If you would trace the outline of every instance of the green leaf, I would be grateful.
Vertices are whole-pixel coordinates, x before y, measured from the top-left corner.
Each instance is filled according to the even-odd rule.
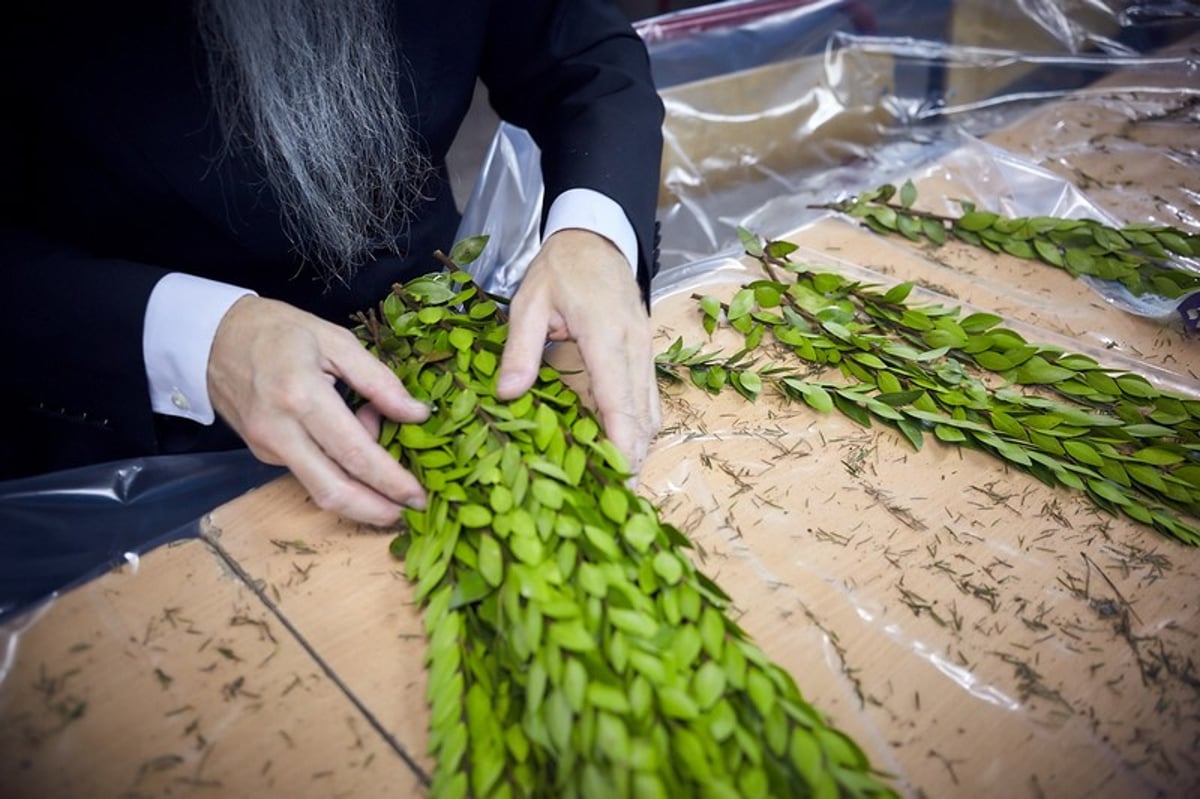
[[[739,226],[737,232],[745,252],[753,257],[762,257],[764,254],[763,246],[760,237],[744,228]]]
[[[1074,440],[1064,440],[1062,444],[1067,454],[1075,460],[1080,463],[1091,466],[1099,467],[1104,465],[1104,460],[1096,450],[1090,445],[1084,441]]]
[[[1069,272],[1074,275],[1083,274],[1090,274],[1093,272],[1095,263],[1093,257],[1084,251],[1077,249],[1067,249],[1065,255],[1065,265]]]
[[[512,553],[517,560],[526,565],[535,566],[541,563],[545,558],[545,550],[540,539],[534,535],[511,536],[509,543]]]
[[[727,319],[731,322],[746,316],[754,306],[755,302],[754,292],[750,289],[741,289],[735,295],[729,304],[727,311]]]
[[[1183,455],[1179,453],[1159,447],[1147,447],[1134,452],[1133,457],[1144,463],[1159,466],[1171,465],[1183,462],[1185,459]]]
[[[700,714],[700,710],[695,700],[687,692],[672,686],[665,686],[660,689],[658,698],[662,712],[668,716],[686,721],[695,720]]]
[[[917,198],[917,189],[911,180],[906,180],[901,189],[899,195],[900,203],[903,208],[910,208]]]
[[[568,651],[583,653],[595,650],[595,639],[578,619],[568,621],[556,621],[549,626],[547,638],[550,642]]]
[[[772,241],[765,247],[765,253],[772,258],[783,259],[798,249],[798,245],[787,241]]]
[[[896,211],[890,207],[882,206],[874,206],[869,209],[868,213],[867,222],[874,222],[886,231],[896,231],[898,223],[898,217]]]
[[[914,286],[913,282],[904,282],[891,287],[882,297],[883,302],[890,304],[899,304],[904,302],[910,294]]]
[[[960,326],[966,333],[975,334],[981,333],[993,327],[1003,321],[1000,316],[994,314],[979,312],[975,312],[958,321]]]
[[[489,239],[488,235],[478,235],[461,240],[454,245],[449,255],[449,259],[457,265],[462,266],[470,263],[477,259],[482,252]]]
[[[628,498],[624,490],[612,485],[603,487],[600,497],[600,507],[605,516],[618,524],[624,523],[628,513]]]
[[[1064,263],[1062,252],[1058,246],[1046,240],[1038,238],[1032,242],[1038,256],[1045,262],[1058,267],[1062,267]]]
[[[431,435],[419,425],[405,424],[400,427],[397,438],[399,442],[405,449],[416,450],[439,447],[447,443],[449,439],[445,437]]]
[[[450,602],[449,609],[454,610],[474,603],[479,601],[491,593],[494,589],[478,571],[469,571],[456,581]]]
[[[746,392],[753,396],[761,393],[762,387],[762,381],[758,374],[748,371],[739,373],[739,378],[742,386]]]
[[[1158,241],[1166,248],[1179,255],[1188,256],[1199,254],[1193,250],[1186,240],[1177,234],[1169,231],[1161,231],[1156,234]]]
[[[1075,372],[1051,364],[1039,356],[1033,356],[1018,368],[1015,375],[1015,382],[1025,385],[1036,385],[1051,384],[1062,381],[1074,376]]]
[[[719,318],[721,313],[721,303],[717,298],[711,295],[706,295],[700,299],[700,306],[705,316],[714,320]]]
[[[977,364],[982,368],[992,372],[1000,373],[1012,368],[1013,364],[1011,360],[1004,355],[990,351],[985,351],[974,354],[974,358]]]
[[[1120,488],[1109,482],[1103,480],[1091,479],[1086,483],[1089,490],[1101,498],[1114,503],[1123,505],[1129,502],[1125,495]]]
[[[655,556],[653,560],[654,570],[667,585],[676,585],[683,576],[683,568],[678,558],[673,554],[662,549]]]
[[[609,620],[613,627],[629,635],[649,640],[653,638],[658,631],[658,623],[649,615],[633,610],[629,610],[610,606],[607,612]]]
[[[747,673],[746,682],[746,690],[756,710],[764,718],[770,715],[776,700],[776,692],[773,684],[760,670],[754,669]]]
[[[936,220],[926,218],[922,220],[922,230],[925,236],[937,245],[941,245],[945,243],[946,239],[944,224]]]
[[[491,525],[493,516],[490,509],[484,506],[477,504],[466,504],[459,507],[458,512],[458,520],[465,527],[477,528]]]
[[[924,441],[923,433],[920,426],[908,420],[900,420],[896,423],[898,428],[913,447],[918,451],[922,449]]]
[[[781,285],[763,281],[753,285],[756,302],[762,308],[774,308],[779,306],[781,301]]]
[[[1162,492],[1167,489],[1159,473],[1154,469],[1142,463],[1127,463],[1125,466],[1126,471],[1133,480],[1157,491]]]
[[[631,712],[630,702],[625,693],[615,687],[601,683],[593,682],[587,686],[586,694],[587,702],[593,706],[614,713],[624,715]]]
[[[1024,259],[1030,259],[1034,258],[1034,250],[1027,242],[1016,239],[1008,239],[1001,242],[1001,248],[1007,253],[1013,256]]]
[[[955,228],[970,232],[977,232],[990,227],[999,218],[998,214],[992,212],[971,210],[966,213],[954,223]]]
[[[805,402],[819,412],[826,413],[834,409],[834,405],[832,397],[823,387],[787,377],[783,382],[790,387],[799,392]]]
[[[704,663],[695,673],[692,679],[692,693],[695,698],[700,710],[705,711],[714,705],[723,695],[726,687],[726,679],[724,671],[715,661],[709,660]]]
[[[1148,423],[1124,425],[1121,429],[1130,436],[1137,438],[1149,438],[1172,437],[1177,433],[1171,428],[1160,425]]]
[[[1116,378],[1116,382],[1120,388],[1122,392],[1128,396],[1143,399],[1150,399],[1157,398],[1159,394],[1158,390],[1144,378],[1137,375],[1129,374],[1125,374]]]
[[[404,559],[408,552],[413,539],[410,535],[397,535],[391,541],[389,545],[389,551],[392,556],[398,559]]]
[[[869,352],[853,352],[849,357],[862,364],[872,369],[885,369],[886,365],[879,357]]]
[[[496,303],[490,300],[485,300],[472,305],[468,311],[468,315],[470,319],[478,321],[493,317],[498,307]]]
[[[658,526],[650,515],[638,513],[629,518],[621,531],[625,539],[637,552],[645,553],[658,535]],[[613,513],[620,513],[619,509],[614,504]],[[609,500],[613,503],[617,503],[617,500]]]
[[[451,346],[458,350],[470,350],[475,340],[475,335],[471,330],[461,327],[455,327],[449,332],[448,339]]]
[[[480,538],[478,549],[478,566],[479,572],[487,583],[493,587],[498,586],[503,578],[503,558],[500,546],[494,537],[484,533]]]
[[[934,425],[934,431],[935,435],[938,439],[948,443],[959,443],[967,440],[967,437],[957,428],[942,424]]]
[[[540,451],[545,452],[554,434],[558,429],[558,415],[547,404],[540,404],[535,412],[534,421],[536,425],[533,436],[534,445]]]

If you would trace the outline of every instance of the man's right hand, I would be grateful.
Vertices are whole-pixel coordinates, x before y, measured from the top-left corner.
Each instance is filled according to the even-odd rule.
[[[409,395],[398,378],[363,347],[351,332],[284,303],[247,295],[233,304],[221,320],[210,353],[207,372],[209,394],[215,411],[241,436],[255,456],[266,463],[288,466],[320,507],[358,521],[378,525],[394,524],[404,506],[423,507],[426,495],[416,478],[402,467],[376,442],[381,415],[399,422],[420,422],[428,418],[429,409]],[[369,402],[355,417],[334,386],[339,378]]]

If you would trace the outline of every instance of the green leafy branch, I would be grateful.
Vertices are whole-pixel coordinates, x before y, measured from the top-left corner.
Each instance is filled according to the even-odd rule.
[[[392,542],[424,608],[431,717],[429,747],[437,762],[430,789],[433,796],[704,796],[891,795],[858,747],[806,702],[788,673],[770,661],[729,616],[729,597],[687,558],[688,539],[627,487],[627,465],[556,371],[544,366],[533,389],[511,403],[496,399],[496,372],[508,328],[496,305],[461,271],[398,284],[378,310],[359,317],[363,344],[393,369],[413,395],[431,405],[431,417],[421,425],[384,423],[380,442],[428,488],[426,510],[405,512],[408,532]]]
[[[977,209],[973,203],[961,200],[962,216],[947,216],[913,208],[918,192],[910,180],[899,191],[889,183],[856,196],[810,207],[843,212],[882,236],[899,234],[913,241],[927,241],[940,247],[950,236],[966,243],[1064,269],[1074,277],[1085,275],[1120,283],[1135,295],[1154,294],[1173,299],[1200,288],[1200,275],[1171,265],[1171,257],[1200,257],[1200,237],[1169,226],[1135,224],[1116,229],[1093,220],[1062,219],[1048,216],[1008,217],[989,211]]]
[[[766,386],[824,412],[835,408],[863,426],[876,419],[893,426],[919,451],[928,432],[945,443],[976,447],[1047,482],[1083,492],[1098,506],[1122,514],[1192,545],[1200,543],[1200,530],[1190,518],[1200,517],[1200,401],[1160,391],[1141,376],[1104,368],[1092,358],[1029,342],[988,313],[961,314],[955,307],[909,305],[910,283],[883,290],[832,273],[815,271],[787,259],[796,246],[786,242],[755,242],[749,248],[773,277],[743,286],[726,304],[711,296],[697,297],[706,331],[725,325],[744,336],[744,348],[728,360],[677,340],[658,360],[659,373],[670,380],[689,374],[693,383],[711,392],[730,386],[751,400]],[[772,364],[756,371],[753,355],[771,344],[806,366],[805,372]],[[833,371],[840,373],[842,382],[812,378]],[[787,282],[777,279],[781,271],[793,278]]]

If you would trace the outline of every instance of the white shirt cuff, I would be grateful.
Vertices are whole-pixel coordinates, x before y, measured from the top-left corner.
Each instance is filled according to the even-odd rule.
[[[150,296],[145,313],[143,333],[143,352],[152,408],[156,413],[185,418],[207,425],[214,421],[215,415],[207,389],[207,363],[217,328],[225,313],[239,298],[255,292],[227,284],[180,273],[169,273],[156,284]]]
[[[548,213],[543,238],[547,238],[559,230],[570,228],[586,229],[605,237],[615,245],[626,258],[636,278],[637,273],[638,245],[634,230],[621,206],[606,195],[591,189],[575,188],[560,194],[553,202]]]

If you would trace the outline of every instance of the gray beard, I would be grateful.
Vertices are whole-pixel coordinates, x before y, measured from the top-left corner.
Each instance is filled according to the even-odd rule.
[[[235,148],[249,148],[263,165],[266,179],[281,204],[285,233],[303,260],[315,264],[325,284],[350,281],[358,267],[379,250],[396,251],[431,171],[428,157],[417,146],[410,123],[398,103],[396,50],[375,0],[199,0],[197,12],[202,39],[207,49],[214,102],[225,139],[225,155]]]

